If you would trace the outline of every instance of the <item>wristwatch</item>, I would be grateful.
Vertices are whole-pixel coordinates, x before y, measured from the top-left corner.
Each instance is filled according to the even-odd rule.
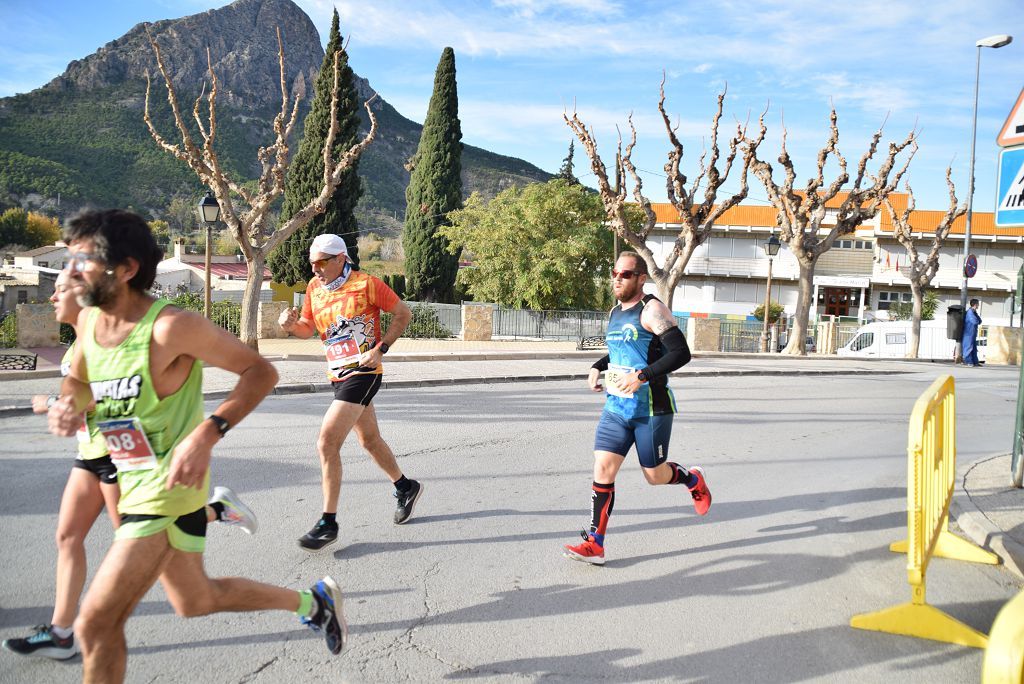
[[[638,373],[637,377],[639,381],[643,382],[647,382],[649,379],[646,374],[645,370],[640,370]]]
[[[390,349],[390,345],[389,344],[385,342],[381,342],[379,346],[379,348],[382,354],[386,354],[389,350]]]
[[[215,414],[211,414],[208,419],[213,422],[222,438],[224,437],[231,426],[227,420]]]

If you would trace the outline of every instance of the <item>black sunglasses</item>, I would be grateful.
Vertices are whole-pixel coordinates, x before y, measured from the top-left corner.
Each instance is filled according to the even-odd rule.
[[[634,276],[643,275],[637,271],[629,269],[618,270],[612,269],[611,274],[613,278],[621,278],[625,280],[632,279]]]

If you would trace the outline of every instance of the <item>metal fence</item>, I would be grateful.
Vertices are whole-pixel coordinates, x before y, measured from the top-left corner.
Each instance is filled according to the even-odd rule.
[[[720,325],[719,351],[726,352],[740,352],[755,353],[761,351],[761,338],[764,324],[760,321],[747,321],[721,320]]]
[[[406,304],[412,312],[412,319],[401,337],[427,339],[445,339],[454,337],[462,330],[461,305],[453,304],[427,303],[407,301]],[[392,318],[391,314],[382,311],[381,320],[382,332],[387,330]]]
[[[855,337],[857,332],[861,328],[861,323],[841,323],[836,326],[836,341],[837,349],[845,346]]]
[[[523,310],[515,309],[497,308],[494,312],[493,321],[493,333],[494,337],[542,339],[582,339],[586,337],[604,335],[608,316],[606,312],[582,311]]]

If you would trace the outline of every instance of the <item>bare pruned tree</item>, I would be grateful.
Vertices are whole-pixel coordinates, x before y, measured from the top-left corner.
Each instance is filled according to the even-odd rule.
[[[588,153],[610,228],[644,259],[662,301],[671,308],[675,290],[695,249],[707,239],[713,226],[723,213],[743,200],[748,192],[747,171],[766,132],[762,129],[754,139],[747,138],[745,125],[737,124],[735,135],[730,138],[724,160],[719,145],[719,129],[726,91],[718,95],[716,112],[712,120],[710,146],[700,155],[698,173],[691,183],[681,169],[684,148],[677,135],[678,124],[673,125],[665,109],[664,76],[660,88],[659,109],[671,147],[665,164],[667,197],[679,216],[680,230],[660,265],[646,241],[657,220],[650,201],[643,193],[642,182],[631,159],[637,137],[631,114],[628,120],[631,136],[624,152],[620,132],[616,153],[614,186],[599,153],[595,134],[583,122],[576,111],[562,116]],[[740,190],[721,203],[716,204],[718,192],[728,178],[737,159],[741,145],[746,146],[740,161],[741,169]],[[641,220],[629,220],[632,207],[639,207],[643,215]],[[632,181],[632,195],[635,205],[629,202],[625,179],[627,175]]]
[[[943,217],[935,227],[930,247],[926,256],[922,256],[914,242],[913,237],[915,220],[913,214],[916,204],[912,189],[908,183],[905,184],[908,200],[906,208],[901,213],[896,211],[887,197],[882,201],[891,219],[895,238],[905,249],[909,258],[909,265],[900,271],[909,281],[913,296],[911,336],[906,358],[918,358],[921,323],[925,291],[937,273],[939,266],[939,254],[955,220],[966,213],[966,204],[958,205],[954,184],[951,179],[951,167],[947,167],[946,180],[949,196],[949,205]]]
[[[760,117],[760,135],[747,144],[754,148],[751,170],[764,185],[769,199],[776,210],[780,239],[788,245],[799,263],[799,289],[793,330],[783,354],[806,355],[805,344],[812,301],[814,272],[818,258],[832,247],[839,237],[853,233],[858,226],[876,215],[883,200],[896,189],[917,149],[916,132],[912,131],[899,143],[889,142],[888,150],[877,172],[870,175],[866,166],[876,155],[885,124],[876,131],[858,164],[852,187],[844,192],[843,187],[850,181],[845,157],[838,150],[839,131],[836,110],[832,108],[830,118],[830,136],[817,155],[817,175],[809,179],[803,191],[794,189],[796,173],[786,146],[786,128],[782,126],[781,149],[778,159],[784,176],[781,186],[774,180],[772,165],[756,157],[756,147],[763,139],[765,132],[765,112]],[[830,156],[839,164],[839,173],[827,187],[823,176]],[[909,147],[909,152],[902,167],[894,172],[898,156]],[[836,222],[830,228],[824,224],[826,217]],[[834,200],[838,201],[838,206],[827,207]]]
[[[202,146],[197,145],[183,119],[173,84],[156,41],[150,35],[150,42],[167,89],[168,98],[181,139],[181,144],[169,144],[155,128],[149,114],[150,83],[147,75],[146,105],[144,119],[157,145],[187,164],[213,193],[221,209],[221,216],[244,255],[248,267],[242,303],[240,330],[240,340],[253,348],[258,348],[257,319],[259,297],[267,254],[324,210],[327,202],[336,189],[345,170],[353,164],[374,139],[377,131],[376,118],[370,106],[376,95],[364,104],[370,118],[370,128],[366,135],[336,160],[331,152],[338,129],[339,52],[335,55],[330,127],[323,149],[324,168],[323,187],[319,195],[275,230],[267,230],[266,225],[272,203],[284,190],[285,175],[290,161],[288,141],[294,129],[300,99],[296,95],[289,111],[289,96],[285,75],[283,42],[279,28],[277,34],[282,105],[273,122],[275,142],[258,150],[261,172],[254,191],[227,177],[222,168],[214,147],[217,132],[216,101],[218,82],[208,48],[207,55],[210,89],[207,98],[208,113],[205,122],[200,114],[203,93],[196,99],[192,114],[202,138]]]

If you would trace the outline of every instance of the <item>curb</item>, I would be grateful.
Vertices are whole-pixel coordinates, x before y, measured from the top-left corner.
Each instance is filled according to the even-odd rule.
[[[951,504],[951,511],[955,516],[956,522],[963,532],[975,543],[999,556],[1004,566],[1020,578],[1024,580],[1024,545],[1011,537],[1004,531],[998,527],[977,507],[966,488],[966,477],[970,470],[984,462],[1007,455],[996,454],[978,459],[964,467],[959,467],[957,471],[957,486]]]
[[[382,381],[382,388],[418,388],[425,387],[524,382],[569,381],[588,379],[588,373],[576,373],[541,375],[515,375],[460,377],[420,380],[404,380]],[[721,369],[717,370],[696,370],[672,373],[673,378],[763,376],[807,376],[812,377],[850,375],[885,375],[902,374],[906,371],[860,370],[814,370],[800,369],[796,370],[774,369]],[[332,390],[331,384],[325,381],[320,383],[300,383],[277,385],[268,395],[288,395],[327,392]],[[0,417],[32,414],[31,406],[0,406]],[[203,393],[204,400],[224,399],[230,394],[230,390],[213,390]]]

